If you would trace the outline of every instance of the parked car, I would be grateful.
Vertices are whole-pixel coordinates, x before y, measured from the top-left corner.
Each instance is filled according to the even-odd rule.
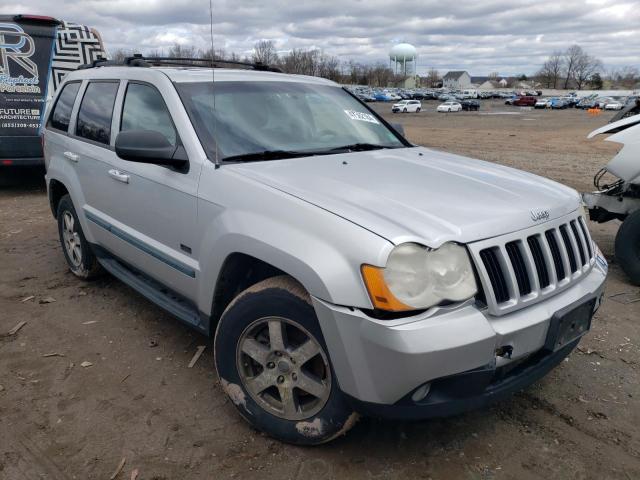
[[[469,111],[478,111],[480,108],[480,102],[476,100],[464,100],[460,102],[460,103],[462,107],[462,110]]]
[[[538,99],[534,105],[534,108],[539,109],[547,108],[548,106],[548,99],[546,98],[541,98],[543,99]]]
[[[211,336],[218,382],[242,417],[260,430],[284,441],[305,445],[325,443],[349,431],[360,414],[407,419],[451,415],[482,406],[529,386],[563,361],[589,329],[603,294],[607,264],[586,228],[580,196],[570,188],[532,174],[413,145],[371,109],[328,79],[271,72],[262,63],[232,70],[216,69],[214,89],[211,69],[174,67],[136,57],[121,62],[105,62],[68,74],[45,121],[46,182],[50,206],[57,223],[62,253],[72,274],[82,280],[97,276],[102,268],[201,333]],[[200,397],[203,415],[221,414]],[[164,399],[163,409],[179,409]],[[185,388],[183,402],[194,401]]]
[[[605,103],[604,108],[606,110],[621,110],[625,107],[624,103],[618,100],[615,100]]]
[[[411,112],[413,113],[421,111],[422,106],[420,101],[416,100],[402,100],[392,106],[392,113],[396,113],[400,112],[405,113]]]
[[[0,15],[0,103],[0,176],[4,175],[3,167],[18,167],[41,166],[45,163],[40,136],[46,106],[66,73],[105,55],[101,37],[97,31],[86,26],[70,23],[46,16],[19,15]]]
[[[548,108],[555,109],[565,109],[569,106],[566,100],[562,98],[556,97],[549,99],[547,104]]]
[[[596,108],[604,109],[607,104],[609,103],[616,102],[614,101],[616,100],[611,97],[597,97],[595,101]]]
[[[373,94],[359,93],[354,94],[361,100],[365,102],[375,102],[376,100],[375,96],[371,95]]]
[[[382,92],[374,92],[373,97],[374,95],[375,101],[387,102],[392,100],[390,96]]]
[[[576,108],[583,109],[587,110],[585,109],[599,108],[599,104],[595,96],[589,96],[591,97],[586,97],[578,101],[577,105],[576,103]]]
[[[454,101],[448,101],[444,103],[443,103],[437,107],[437,112],[458,112],[462,110],[463,108],[461,104],[461,103]]]
[[[521,96],[516,98],[511,101],[511,105],[516,106],[535,106],[536,102],[537,101],[535,97],[529,96]]]

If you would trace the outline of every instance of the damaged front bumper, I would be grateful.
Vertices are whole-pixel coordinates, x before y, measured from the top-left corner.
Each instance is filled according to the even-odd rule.
[[[366,316],[362,311],[333,305],[315,298],[314,304],[340,388],[352,401],[355,409],[361,413],[392,418],[411,418],[416,419],[448,415],[483,406],[523,388],[540,378],[566,357],[579,342],[579,338],[567,342],[558,349],[549,344],[550,332],[559,314],[581,306],[587,316],[585,329],[589,328],[591,317],[600,304],[606,273],[604,268],[596,267],[581,281],[559,294],[535,305],[496,318],[472,305],[395,320],[379,320]]]

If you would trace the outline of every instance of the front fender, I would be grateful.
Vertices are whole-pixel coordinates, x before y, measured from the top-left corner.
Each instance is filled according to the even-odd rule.
[[[198,218],[207,223],[200,225],[202,242],[199,246],[201,270],[198,298],[199,308],[205,313],[211,314],[215,286],[226,259],[233,253],[243,253],[265,262],[292,276],[304,286],[311,295],[334,304],[362,308],[373,308],[360,272],[361,264],[383,265],[393,245],[382,237],[314,205],[250,179],[231,174],[225,175],[224,168],[203,173],[203,177],[210,175],[211,188],[199,191]]]

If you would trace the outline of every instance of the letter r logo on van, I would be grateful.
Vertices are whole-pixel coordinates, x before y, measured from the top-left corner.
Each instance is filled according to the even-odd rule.
[[[38,78],[38,70],[37,66],[30,58],[33,54],[35,50],[35,45],[33,40],[19,25],[8,23],[0,23],[0,74],[11,78],[9,60],[11,60],[21,67],[34,78]]]

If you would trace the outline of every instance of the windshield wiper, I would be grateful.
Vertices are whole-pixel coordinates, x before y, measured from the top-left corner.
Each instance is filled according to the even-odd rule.
[[[311,153],[298,151],[280,150],[267,150],[263,151],[236,155],[224,157],[222,161],[233,161],[242,162],[246,161],[248,162],[252,161],[269,160],[283,159],[300,157],[314,155]]]
[[[331,148],[330,151],[339,151],[343,150],[356,151],[362,151],[383,149],[399,148],[397,147],[383,145],[367,143],[355,143],[352,144]]]
[[[303,157],[321,155],[328,155],[344,151],[362,151],[383,149],[400,148],[398,147],[366,143],[355,143],[323,150],[298,151],[284,150],[268,150],[257,152],[229,156],[222,159],[223,161],[230,162],[245,162],[284,159]]]

